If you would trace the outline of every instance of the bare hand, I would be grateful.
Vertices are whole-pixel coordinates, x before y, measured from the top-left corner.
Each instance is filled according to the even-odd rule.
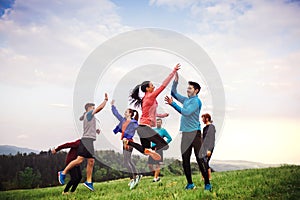
[[[175,67],[174,70],[178,71],[179,70],[181,66],[179,62]]]
[[[167,104],[171,105],[173,101],[173,98],[171,97],[166,96],[165,99],[166,104]]]
[[[105,99],[103,100],[108,101],[108,95],[109,94],[105,93]]]
[[[211,151],[207,151],[207,157],[210,157],[211,155]]]
[[[51,150],[52,154],[56,154],[56,150],[54,149]]]
[[[179,78],[178,72],[176,72],[174,81],[177,82],[178,82]]]
[[[96,133],[99,135],[101,132],[101,130],[100,129],[96,129]]]
[[[114,105],[115,101],[116,100],[112,100],[111,103],[111,105]]]

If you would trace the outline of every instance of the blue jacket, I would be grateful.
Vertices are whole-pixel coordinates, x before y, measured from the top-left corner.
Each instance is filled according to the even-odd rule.
[[[186,97],[181,95],[177,93],[177,88],[178,82],[174,81],[172,86],[171,95],[183,105],[183,108],[178,105],[173,101],[171,105],[173,107],[179,112],[182,116],[181,116],[180,131],[185,132],[190,132],[198,130],[201,130],[201,126],[200,124],[199,117],[202,105],[202,103],[198,96]]]
[[[138,126],[138,122],[136,120],[132,119],[130,123],[128,125],[124,133],[124,138],[128,139],[132,139]],[[113,115],[117,118],[120,122],[113,131],[116,134],[120,132],[121,134],[122,132],[122,126],[123,124],[126,120],[127,119],[122,116],[121,116],[115,106],[114,105],[111,107]]]
[[[157,132],[163,139],[166,138],[167,140],[166,142],[169,144],[172,140],[172,138],[169,134],[166,129],[162,128],[156,128],[158,127],[152,129]],[[151,142],[151,147],[155,147],[156,145],[155,143]]]

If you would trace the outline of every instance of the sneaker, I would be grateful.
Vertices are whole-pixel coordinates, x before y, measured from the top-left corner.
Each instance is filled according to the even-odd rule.
[[[141,179],[143,176],[144,175],[137,175],[135,181],[137,185]]]
[[[59,171],[58,174],[58,180],[61,185],[64,185],[65,183],[65,179],[66,175],[62,173],[64,171]]]
[[[134,179],[131,179],[129,183],[128,184],[129,187],[133,181],[134,183]]]
[[[154,182],[159,182],[161,180],[159,176],[158,178],[154,178],[153,181]]]
[[[206,184],[204,188],[204,190],[208,191],[212,191],[212,185],[210,184]]]
[[[130,183],[129,188],[131,190],[136,186],[134,178]]]
[[[85,183],[84,181],[84,186],[88,188],[90,191],[94,191],[93,183],[92,182],[90,183],[86,181]]]
[[[136,177],[133,182],[130,186],[130,190],[134,189],[139,183],[139,182],[142,177],[142,175],[136,175]]]
[[[191,184],[186,184],[188,185],[184,188],[187,190],[192,190],[196,188],[196,187],[193,183]]]
[[[154,160],[161,160],[161,156],[153,150],[151,149],[145,149],[144,153],[147,155],[151,156]]]

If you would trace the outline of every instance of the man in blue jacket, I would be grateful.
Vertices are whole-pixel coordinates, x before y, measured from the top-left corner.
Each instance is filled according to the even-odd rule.
[[[200,151],[201,147],[201,130],[199,118],[202,103],[198,96],[201,88],[199,84],[195,82],[189,81],[188,83],[187,94],[188,98],[177,93],[178,78],[178,74],[176,74],[175,79],[172,86],[171,97],[166,96],[165,99],[166,103],[172,106],[175,110],[181,114],[180,130],[182,133],[181,149],[183,166],[185,175],[188,183],[185,189],[195,189],[195,186],[192,180],[191,171],[190,160],[192,149],[193,147],[196,159],[203,177],[204,177],[205,185],[204,189],[211,191],[212,187],[209,180],[208,173],[208,169],[207,162],[205,156],[202,156]],[[172,97],[173,97],[182,104],[182,108],[174,102]]]

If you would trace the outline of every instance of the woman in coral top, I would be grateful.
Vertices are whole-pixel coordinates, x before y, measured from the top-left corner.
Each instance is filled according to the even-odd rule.
[[[163,117],[165,116],[158,115],[156,111],[158,104],[156,98],[167,86],[180,68],[180,64],[178,63],[173,70],[165,80],[159,88],[155,89],[154,85],[149,81],[145,81],[141,84],[137,85],[133,90],[130,96],[131,98],[131,102],[137,107],[141,106],[142,113],[137,131],[141,141],[141,145],[131,141],[123,140],[125,144],[132,146],[140,152],[150,156],[155,160],[161,160],[160,155],[151,149],[151,142],[156,143],[156,150],[160,150],[160,149],[164,150],[168,149],[168,143],[161,137],[160,137],[158,133],[151,128],[156,126],[156,117]],[[140,90],[146,94],[142,99],[139,95]]]

